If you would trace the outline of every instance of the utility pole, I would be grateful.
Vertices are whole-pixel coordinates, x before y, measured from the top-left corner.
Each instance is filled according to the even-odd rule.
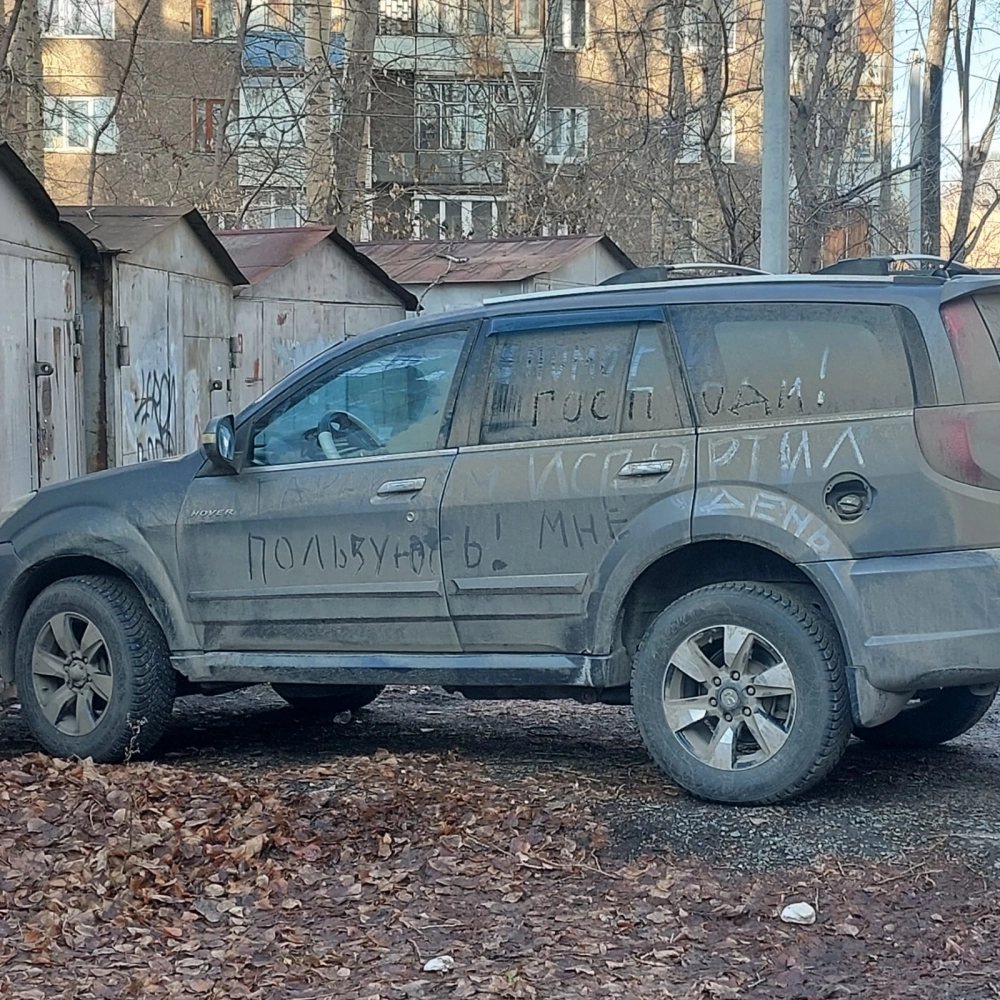
[[[923,60],[919,51],[915,49],[909,53],[909,151],[911,164],[919,164],[921,153],[921,122],[923,90],[922,85],[922,66]],[[908,185],[909,215],[909,252],[917,254],[922,253],[921,234],[921,168],[915,167],[909,172]]]
[[[790,79],[790,36],[788,0],[764,0],[763,123],[761,170],[761,269],[775,273],[786,273],[789,269]]]

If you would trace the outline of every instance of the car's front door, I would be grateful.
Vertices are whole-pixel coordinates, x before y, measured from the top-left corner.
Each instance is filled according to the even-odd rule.
[[[449,604],[464,651],[592,652],[594,613],[608,574],[623,561],[649,559],[689,540],[694,481],[694,433],[686,400],[678,391],[679,365],[659,307],[537,313],[493,319],[472,364],[479,380],[464,388],[460,406],[470,410],[469,441],[461,447],[446,489],[442,513],[444,567]]]
[[[239,476],[206,475],[193,481],[177,533],[191,619],[203,626],[205,648],[214,651],[447,651],[459,648],[444,596],[438,531],[440,503],[455,454],[443,448],[469,332],[468,324],[452,325],[360,350],[331,364],[291,387],[255,416],[246,433],[247,460]]]

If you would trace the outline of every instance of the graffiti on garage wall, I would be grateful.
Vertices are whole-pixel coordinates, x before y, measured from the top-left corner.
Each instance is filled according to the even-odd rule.
[[[173,428],[176,409],[176,379],[174,375],[166,372],[149,371],[140,374],[138,392],[135,398],[134,423],[137,445],[137,457],[139,462],[172,456],[177,452]]]

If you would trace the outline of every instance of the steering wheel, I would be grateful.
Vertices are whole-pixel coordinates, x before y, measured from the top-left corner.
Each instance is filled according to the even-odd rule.
[[[380,452],[384,448],[384,444],[373,430],[361,419],[345,411],[330,411],[322,417],[317,426],[319,446],[328,460],[333,460],[357,457]]]

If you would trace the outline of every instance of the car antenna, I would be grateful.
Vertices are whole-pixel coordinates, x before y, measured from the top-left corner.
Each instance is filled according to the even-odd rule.
[[[948,278],[951,266],[956,262],[958,255],[962,253],[972,234],[972,230],[970,229],[957,247],[952,251],[950,256],[947,260],[943,267],[939,269],[943,277]]]

